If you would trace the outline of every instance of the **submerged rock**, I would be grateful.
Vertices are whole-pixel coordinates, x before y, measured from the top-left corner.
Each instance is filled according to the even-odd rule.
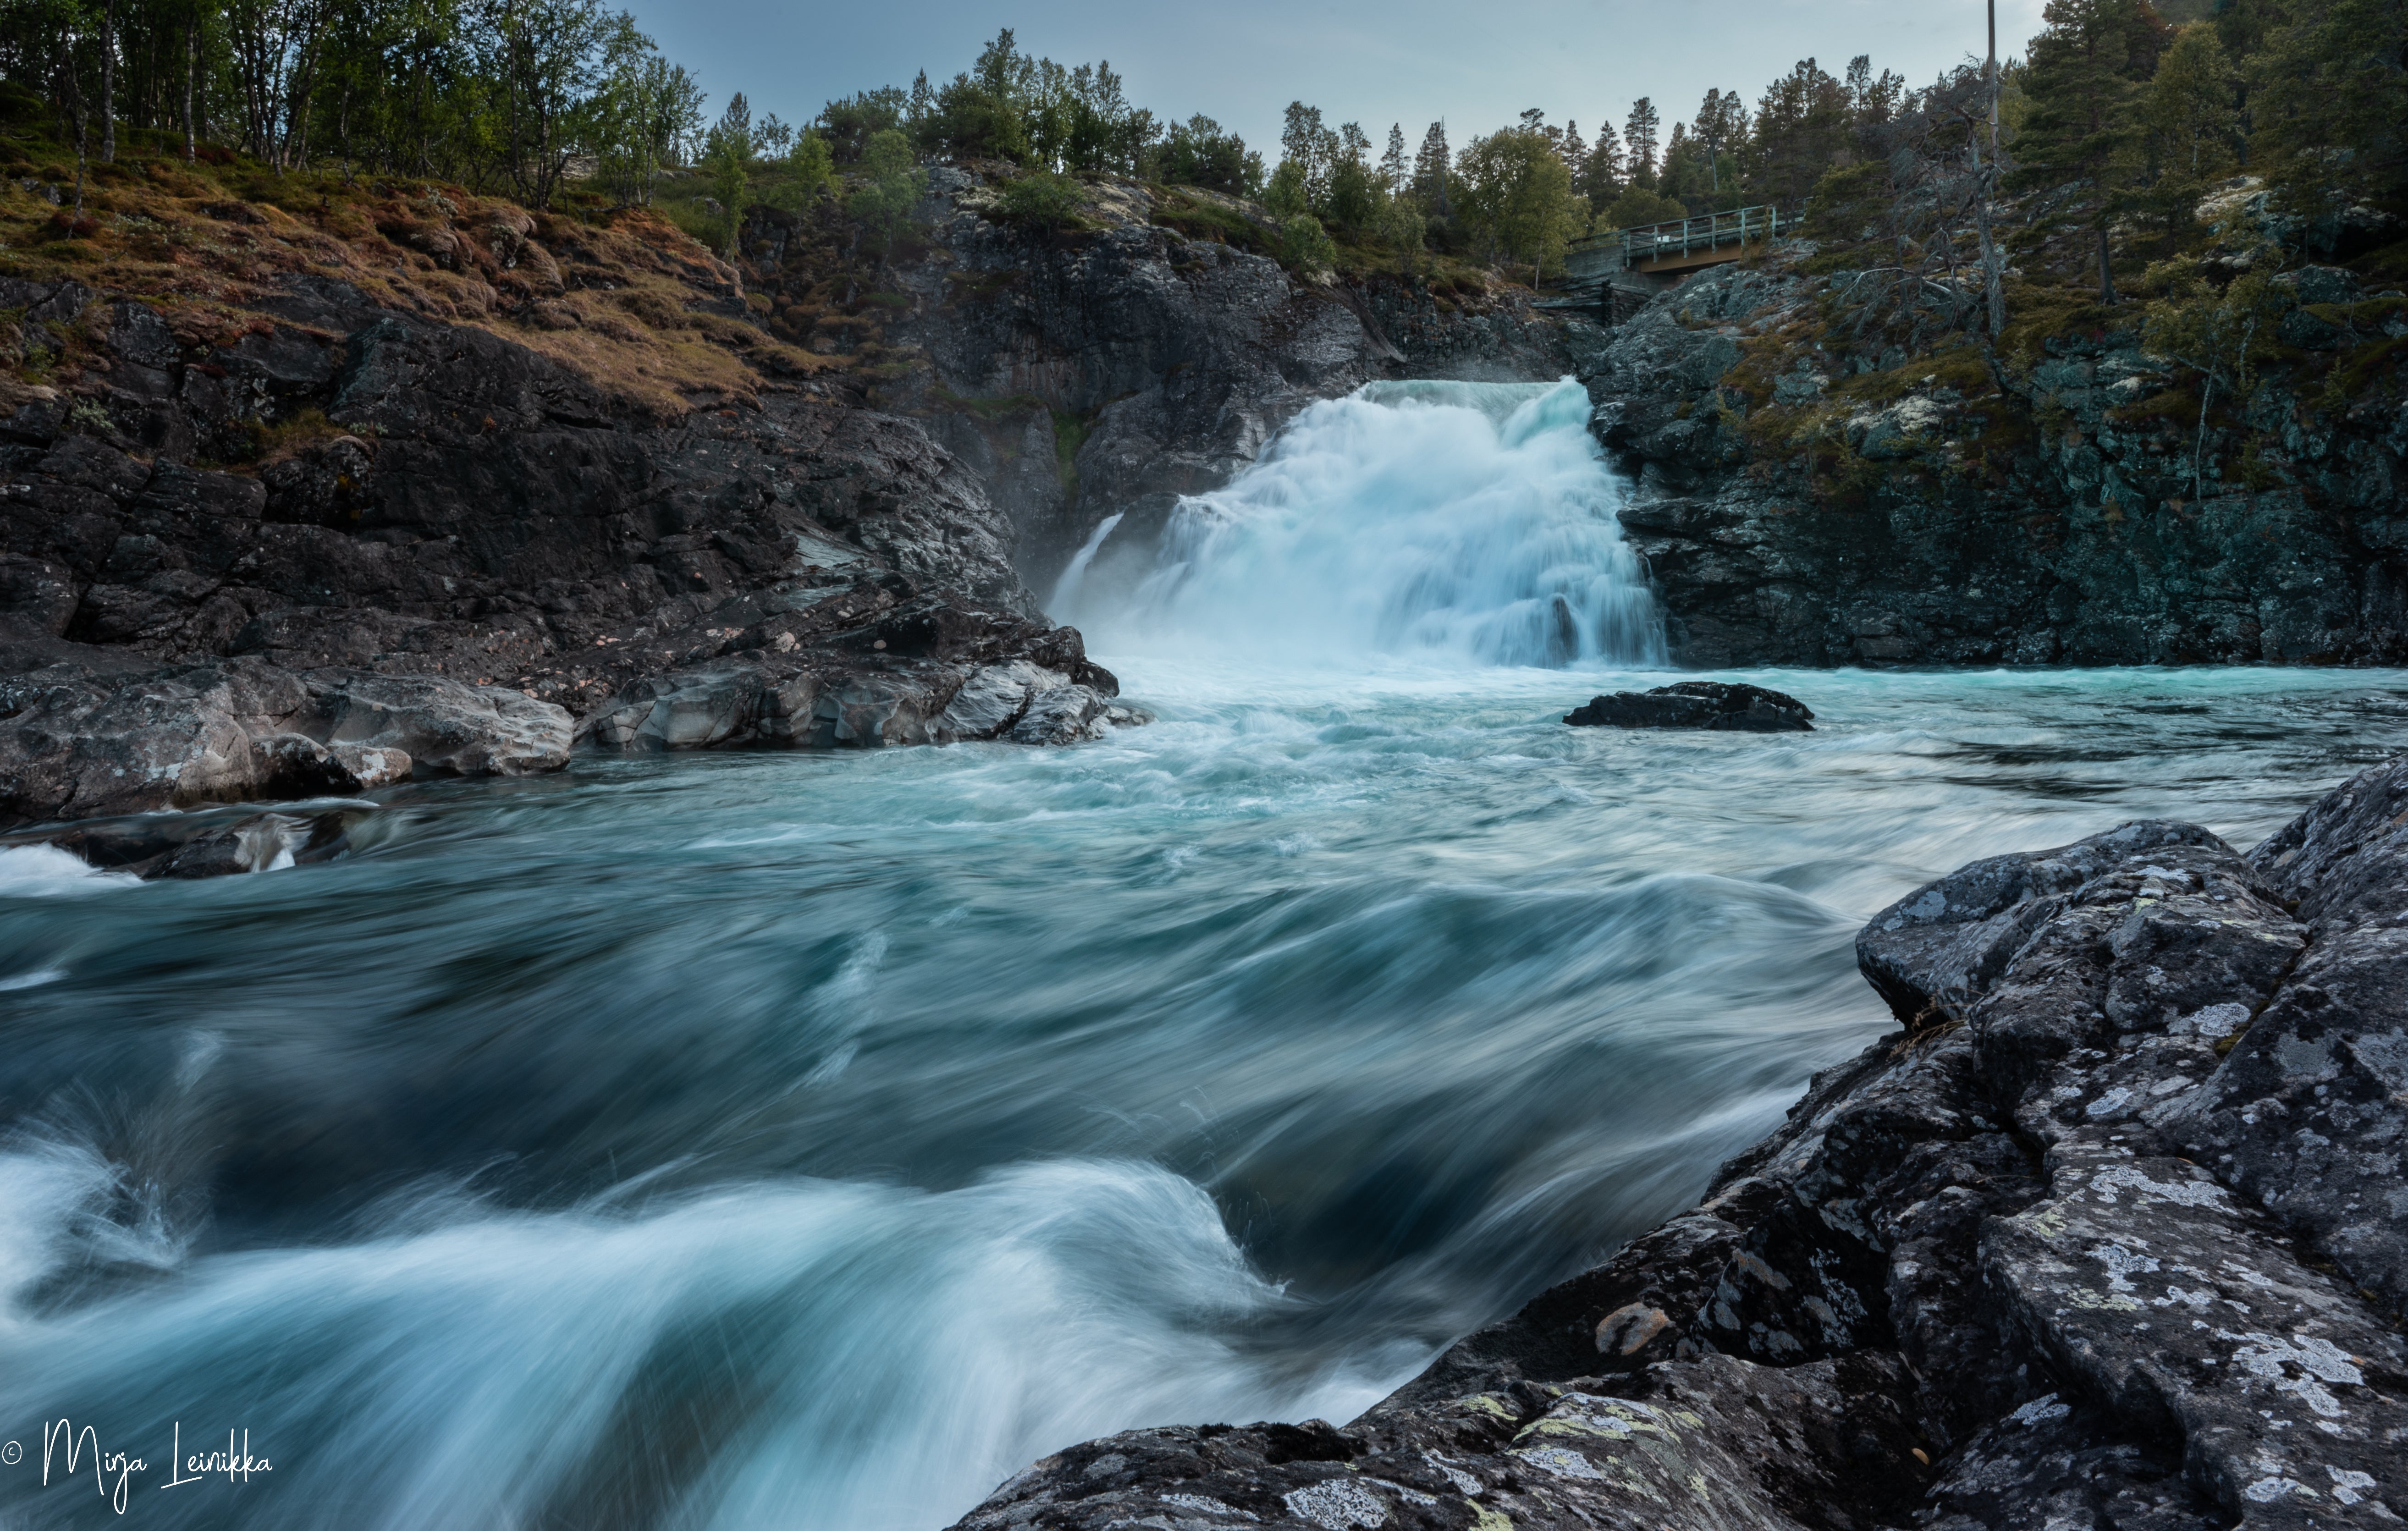
[[[1742,683],[1688,681],[1641,693],[1627,692],[1600,695],[1563,717],[1566,724],[1644,728],[1696,729],[1769,733],[1812,731],[1813,713],[1799,700],[1772,690]]]
[[[1816,1078],[1780,1130],[1723,1166],[1703,1203],[1456,1345],[1354,1423],[1138,1430],[1055,1453],[1008,1482],[960,1524],[968,1528],[1243,1525],[1461,1531],[1639,1525],[1660,1531],[1917,1525],[1932,1530],[2397,1526],[2408,1498],[2408,1358],[2395,1315],[2408,1299],[2398,1155],[2407,1139],[2408,756],[2347,782],[2246,858],[2195,824],[2143,821],[2056,850],[1979,861],[1884,909],[1858,937],[1859,964],[1907,1028]]]

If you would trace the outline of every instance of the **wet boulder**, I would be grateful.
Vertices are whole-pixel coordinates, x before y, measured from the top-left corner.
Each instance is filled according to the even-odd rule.
[[[1564,716],[1568,725],[1635,728],[1695,729],[1763,733],[1812,731],[1813,712],[1794,697],[1765,688],[1741,683],[1689,681],[1641,693],[1627,692],[1596,696],[1590,703]]]

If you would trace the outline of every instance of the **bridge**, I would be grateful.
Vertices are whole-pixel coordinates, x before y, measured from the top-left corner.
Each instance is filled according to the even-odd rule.
[[[1540,306],[1555,308],[1604,308],[1610,322],[1619,322],[1653,295],[1696,269],[1760,254],[1773,238],[1795,230],[1802,216],[1762,205],[1584,236],[1570,242],[1566,253],[1562,286],[1557,295],[1541,300]]]

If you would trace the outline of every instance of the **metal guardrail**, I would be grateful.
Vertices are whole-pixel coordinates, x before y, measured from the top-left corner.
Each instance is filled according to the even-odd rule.
[[[1646,262],[1686,256],[1726,246],[1762,242],[1792,230],[1803,220],[1799,214],[1783,214],[1775,205],[1763,205],[1585,236],[1570,242],[1568,265],[1622,271]]]

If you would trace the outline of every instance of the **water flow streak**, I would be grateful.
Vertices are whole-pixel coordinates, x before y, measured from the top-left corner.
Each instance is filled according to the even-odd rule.
[[[1551,385],[1373,382],[1348,397],[1314,404],[1286,428],[1258,462],[1221,490],[1183,500],[1171,516],[1152,570],[1123,570],[1117,588],[1100,589],[1088,565],[1106,534],[1084,548],[1056,596],[1055,614],[1083,626],[1094,647],[1154,653],[1222,652],[1330,660],[1385,654],[1493,665],[1660,664],[1661,626],[1638,562],[1612,513],[1620,493],[1586,428],[1589,400],[1575,381]]]

